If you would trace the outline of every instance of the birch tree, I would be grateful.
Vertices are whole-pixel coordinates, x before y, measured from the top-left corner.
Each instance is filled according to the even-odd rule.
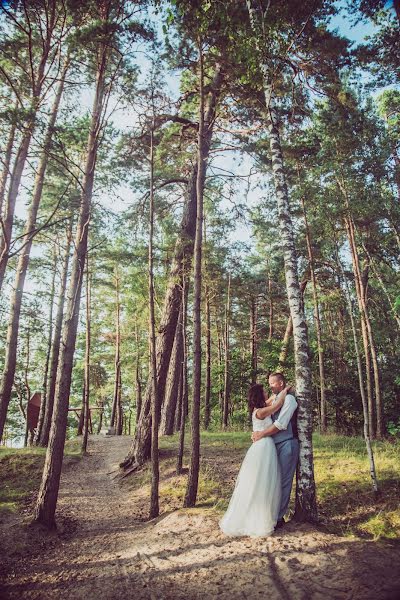
[[[279,130],[274,87],[274,70],[276,66],[268,62],[267,54],[268,42],[266,35],[265,21],[268,17],[268,11],[260,10],[260,6],[251,0],[246,0],[251,24],[257,48],[265,98],[266,122],[270,139],[270,149],[280,231],[285,265],[286,285],[293,328],[296,370],[296,390],[299,408],[298,418],[300,447],[299,470],[296,494],[296,517],[303,520],[315,520],[317,516],[316,496],[313,465],[311,396],[312,392],[311,371],[307,327],[301,300],[301,295],[298,277],[296,252],[287,185],[285,175],[284,162]]]

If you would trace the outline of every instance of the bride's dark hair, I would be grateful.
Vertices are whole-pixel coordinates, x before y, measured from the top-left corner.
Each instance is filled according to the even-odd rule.
[[[248,406],[251,415],[255,408],[265,408],[264,387],[260,384],[253,384],[250,388],[248,394]]]

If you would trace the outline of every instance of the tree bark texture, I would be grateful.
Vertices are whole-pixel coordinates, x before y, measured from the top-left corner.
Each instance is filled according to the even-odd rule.
[[[183,278],[182,303],[182,328],[181,332],[182,338],[183,355],[181,379],[180,402],[179,418],[177,430],[179,431],[179,441],[176,466],[176,472],[179,476],[182,472],[184,447],[186,418],[188,411],[188,384],[187,361],[187,313],[188,291],[188,279],[186,275]]]
[[[291,315],[289,315],[285,332],[284,337],[282,341],[281,350],[278,361],[278,371],[284,371],[286,364],[287,357],[289,350],[289,346],[290,342],[293,332],[293,324]],[[300,290],[302,297],[303,297],[308,281],[308,279],[304,279],[300,285]]]
[[[163,404],[160,425],[160,435],[173,435],[174,431],[174,427],[182,369],[183,354],[182,333],[182,321],[183,315],[181,306],[175,334],[174,344],[169,367],[166,389],[165,400]]]
[[[224,347],[224,382],[223,405],[223,427],[226,428],[228,427],[229,414],[230,392],[229,367],[229,362],[230,342],[229,338],[230,316],[231,284],[231,275],[229,272],[228,277],[227,294],[225,308]]]
[[[250,343],[251,365],[251,380],[252,384],[255,384],[257,379],[258,360],[257,359],[257,297],[252,296],[251,300],[250,311]]]
[[[206,354],[205,358],[206,362],[205,381],[204,406],[204,428],[207,430],[210,424],[211,408],[211,313],[209,291],[208,284],[205,290],[206,328]]]
[[[85,386],[83,413],[83,425],[82,452],[86,454],[87,450],[89,429],[89,416],[90,394],[90,357],[91,335],[91,293],[89,264],[88,255],[86,261],[86,313],[85,354],[85,366],[84,370]]]
[[[150,134],[150,195],[149,218],[148,268],[149,319],[150,373],[152,385],[151,416],[151,487],[150,510],[150,518],[156,518],[159,514],[159,452],[158,439],[160,408],[159,406],[160,402],[157,377],[156,338],[154,276],[154,256],[153,252],[154,230],[154,117]]]
[[[116,423],[120,393],[119,395],[120,385],[121,364],[120,349],[120,281],[118,272],[116,269],[115,276],[115,283],[116,305],[115,303],[116,313],[115,322],[116,326],[115,349],[115,358],[114,363],[115,367],[114,376],[114,389],[110,427],[116,427]]]

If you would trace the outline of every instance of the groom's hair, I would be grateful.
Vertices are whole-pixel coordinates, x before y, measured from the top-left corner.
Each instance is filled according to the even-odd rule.
[[[248,394],[248,405],[250,414],[252,414],[255,408],[265,408],[264,390],[263,385],[259,384],[253,384],[250,388]]]
[[[270,373],[269,377],[274,377],[279,378],[285,385],[286,383],[286,381],[284,376],[283,373],[279,372],[273,372],[275,373]]]

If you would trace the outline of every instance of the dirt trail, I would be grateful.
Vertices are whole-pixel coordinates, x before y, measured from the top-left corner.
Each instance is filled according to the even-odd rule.
[[[207,511],[176,511],[168,513],[151,522],[144,523],[137,519],[138,509],[143,503],[143,495],[140,490],[127,493],[126,487],[115,481],[110,474],[125,455],[129,445],[129,438],[93,436],[88,455],[77,463],[66,466],[63,473],[57,515],[60,532],[49,537],[32,532],[26,535],[36,536],[36,552],[32,553],[31,538],[29,555],[23,551],[12,560],[0,597],[12,599],[54,599],[60,597],[70,600],[103,600],[126,599],[143,600],[219,598],[232,600],[257,597],[272,600],[308,600],[353,599],[394,600],[400,597],[400,547],[344,538],[328,534],[306,525],[286,525],[283,530],[266,539],[227,538],[218,531],[218,517]]]

